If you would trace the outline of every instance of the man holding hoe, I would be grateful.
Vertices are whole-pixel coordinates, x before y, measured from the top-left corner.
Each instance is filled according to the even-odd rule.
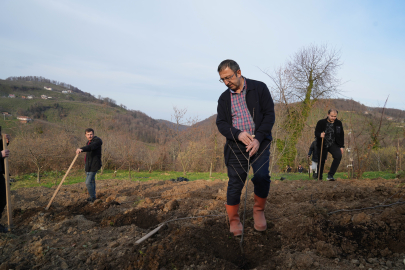
[[[274,104],[268,88],[264,83],[243,77],[238,64],[232,60],[223,60],[218,67],[220,82],[224,83],[228,88],[220,97],[218,101],[216,124],[220,133],[226,137],[226,143],[224,149],[225,162],[227,166],[229,180],[228,184],[226,209],[228,214],[230,225],[230,232],[237,236],[242,234],[242,225],[238,214],[241,194],[249,170],[248,165],[252,166],[254,173],[252,180],[254,187],[254,204],[253,208],[254,228],[258,231],[266,231],[267,223],[264,214],[266,200],[270,187],[269,162],[271,137],[271,131],[275,121]]]
[[[342,122],[337,119],[338,110],[334,109],[330,109],[326,118],[318,121],[315,130],[315,135],[317,139],[317,148],[319,160],[318,167],[318,174],[319,180],[322,180],[324,165],[328,152],[332,154],[333,160],[330,170],[328,173],[327,180],[330,181],[335,181],[334,176],[337,170],[343,155],[344,147],[344,132]],[[321,153],[322,151],[322,157],[320,153]]]
[[[102,166],[101,158],[102,152],[102,140],[98,137],[94,135],[94,130],[88,127],[85,131],[85,135],[88,140],[87,144],[83,147],[76,150],[76,154],[80,154],[82,152],[86,152],[85,160],[86,182],[87,189],[90,196],[86,200],[93,203],[96,199],[96,190],[95,177],[97,172]]]
[[[6,181],[4,176],[5,172],[4,163],[4,158],[9,157],[10,153],[11,152],[7,149],[3,149],[3,140],[1,136],[0,137],[0,149],[1,153],[0,168],[0,220],[4,209],[7,204],[6,193]],[[2,225],[0,223],[0,233],[7,233],[8,229]],[[5,135],[6,139],[6,143],[8,146],[10,138],[10,136],[9,135]]]

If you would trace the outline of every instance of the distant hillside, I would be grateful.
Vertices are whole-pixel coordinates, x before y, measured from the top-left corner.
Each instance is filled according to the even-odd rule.
[[[330,103],[330,108],[335,108],[339,111],[352,112],[363,114],[375,114],[375,116],[381,115],[382,111],[382,107],[369,107],[358,102],[353,100],[347,99],[331,99],[327,101]],[[399,122],[405,122],[405,111],[403,110],[390,108],[386,108],[383,114],[391,120],[395,120]],[[197,125],[207,125],[215,121],[217,115],[215,114],[197,123]]]
[[[159,123],[164,125],[171,129],[177,129],[177,127],[176,123],[173,123],[173,122],[161,119],[158,119],[155,121],[159,122]],[[185,130],[190,127],[186,125],[181,125],[181,123],[178,127],[180,132],[181,131]]]
[[[161,124],[156,120],[139,111],[131,110],[118,106],[113,99],[107,98],[98,99],[89,94],[79,90],[68,92],[61,92],[66,90],[65,86],[59,85],[44,81],[4,80],[0,80],[0,111],[10,113],[8,116],[3,115],[0,124],[3,128],[11,128],[13,131],[18,123],[17,116],[27,116],[35,120],[42,120],[37,123],[45,124],[48,123],[54,126],[78,130],[83,130],[88,127],[102,129],[106,132],[110,130],[124,134],[134,139],[149,143],[165,140],[164,136],[167,126]],[[43,87],[52,88],[52,90],[47,90]],[[27,99],[30,95],[32,99]]]
[[[67,84],[63,82],[59,82],[55,80],[46,79],[46,78],[39,76],[20,76],[18,77],[9,77],[5,80],[7,81],[18,82],[28,82],[28,84],[35,84],[43,86],[51,87],[51,89],[53,85],[53,91],[58,90],[56,91],[70,90],[73,92],[78,93],[84,96],[88,96],[91,97],[93,96],[89,93],[85,92],[69,84]]]

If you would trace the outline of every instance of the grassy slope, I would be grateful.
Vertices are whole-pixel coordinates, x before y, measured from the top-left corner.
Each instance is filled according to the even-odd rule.
[[[101,119],[112,116],[118,113],[126,113],[126,110],[119,107],[112,107],[90,101],[93,100],[79,93],[64,94],[60,92],[65,89],[61,86],[46,83],[21,81],[15,82],[0,80],[0,107],[2,111],[6,111],[12,114],[12,117],[7,117],[5,122],[2,114],[0,124],[4,131],[13,130],[20,124],[16,118],[18,109],[27,111],[32,105],[39,104],[43,106],[51,106],[44,113],[47,118],[45,121],[56,124],[73,124],[78,127],[85,127],[97,123]],[[60,117],[60,112],[53,107],[56,103],[63,108],[64,116]],[[24,95],[33,95],[36,97],[32,100],[19,98]],[[3,94],[14,93],[18,98],[13,98],[3,97]],[[51,99],[44,100],[39,97],[43,94],[54,97]],[[43,89],[44,86],[52,87],[56,91],[50,91]],[[25,86],[34,88],[25,89]]]
[[[145,172],[131,172],[132,177],[130,180],[128,171],[119,170],[114,177],[113,170],[105,170],[103,175],[97,174],[97,181],[103,180],[116,179],[137,181],[160,180],[167,180],[174,179],[178,177],[184,177],[183,172],[165,172],[155,171],[151,173]],[[20,188],[26,188],[43,186],[48,187],[53,187],[59,184],[64,175],[65,172],[45,172],[42,177],[40,185],[37,182],[35,173],[14,177],[17,181],[12,184],[12,190]],[[204,172],[202,173],[190,173],[185,177],[192,181],[201,179],[206,180],[214,180],[219,179],[228,181],[228,177],[226,173],[213,173],[211,178],[208,172]],[[304,173],[281,173],[272,175],[272,180],[278,180],[282,177],[285,177],[284,181],[307,180],[314,180],[308,177],[308,174]],[[85,175],[84,171],[74,171],[69,174],[64,183],[64,185],[68,185],[83,182],[85,181]],[[395,173],[385,172],[365,172],[363,177],[371,179],[379,178],[388,179],[395,179]],[[335,178],[348,179],[347,173],[336,173]],[[326,173],[323,178],[326,179]]]

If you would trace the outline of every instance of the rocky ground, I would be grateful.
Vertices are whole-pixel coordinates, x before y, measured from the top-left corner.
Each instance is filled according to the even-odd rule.
[[[405,180],[343,180],[334,182],[298,181],[273,181],[265,213],[268,223],[268,230],[262,233],[254,231],[252,218],[253,188],[249,184],[243,252],[240,247],[240,237],[234,237],[229,233],[225,211],[226,190],[227,182],[222,180],[208,181],[203,180],[175,183],[168,181],[157,181],[139,182],[116,180],[97,181],[98,200],[93,203],[84,202],[87,197],[84,183],[62,187],[50,209],[44,210],[55,189],[41,188],[20,189],[12,192],[14,228],[11,233],[0,235],[0,270],[7,269],[194,269],[383,269],[405,269],[405,204],[353,211],[330,213],[340,209],[350,210],[395,203],[401,198],[405,202]],[[134,243],[158,225],[169,220],[156,234],[140,244]],[[7,223],[4,216],[1,223]]]

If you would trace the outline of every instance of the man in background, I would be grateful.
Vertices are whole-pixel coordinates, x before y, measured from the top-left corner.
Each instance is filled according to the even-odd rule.
[[[330,109],[326,118],[319,120],[316,126],[315,131],[315,135],[317,139],[317,150],[319,158],[321,162],[320,166],[318,166],[319,179],[322,179],[323,174],[324,166],[328,152],[332,154],[333,160],[329,171],[327,177],[327,181],[335,181],[334,176],[337,170],[343,155],[344,147],[344,133],[343,126],[341,121],[337,119],[338,111],[335,109]],[[323,139],[322,157],[320,153],[322,145],[322,137]]]
[[[3,147],[3,139],[1,135],[0,138],[0,149],[1,153],[0,170],[0,220],[4,209],[7,204],[6,191],[6,183],[4,175],[5,173],[4,163],[4,159],[10,155],[10,151],[8,149],[4,150]],[[8,229],[7,228],[0,224],[0,233],[7,233]],[[8,145],[10,140],[10,136],[6,134],[6,136],[5,134],[7,146]]]
[[[86,152],[85,160],[86,182],[87,190],[88,188],[89,198],[86,200],[93,203],[96,199],[96,190],[95,177],[97,172],[102,166],[101,158],[102,152],[102,140],[98,137],[94,135],[94,130],[91,128],[87,128],[85,131],[85,135],[88,141],[85,147],[76,149],[76,154],[80,154],[82,152]]]

